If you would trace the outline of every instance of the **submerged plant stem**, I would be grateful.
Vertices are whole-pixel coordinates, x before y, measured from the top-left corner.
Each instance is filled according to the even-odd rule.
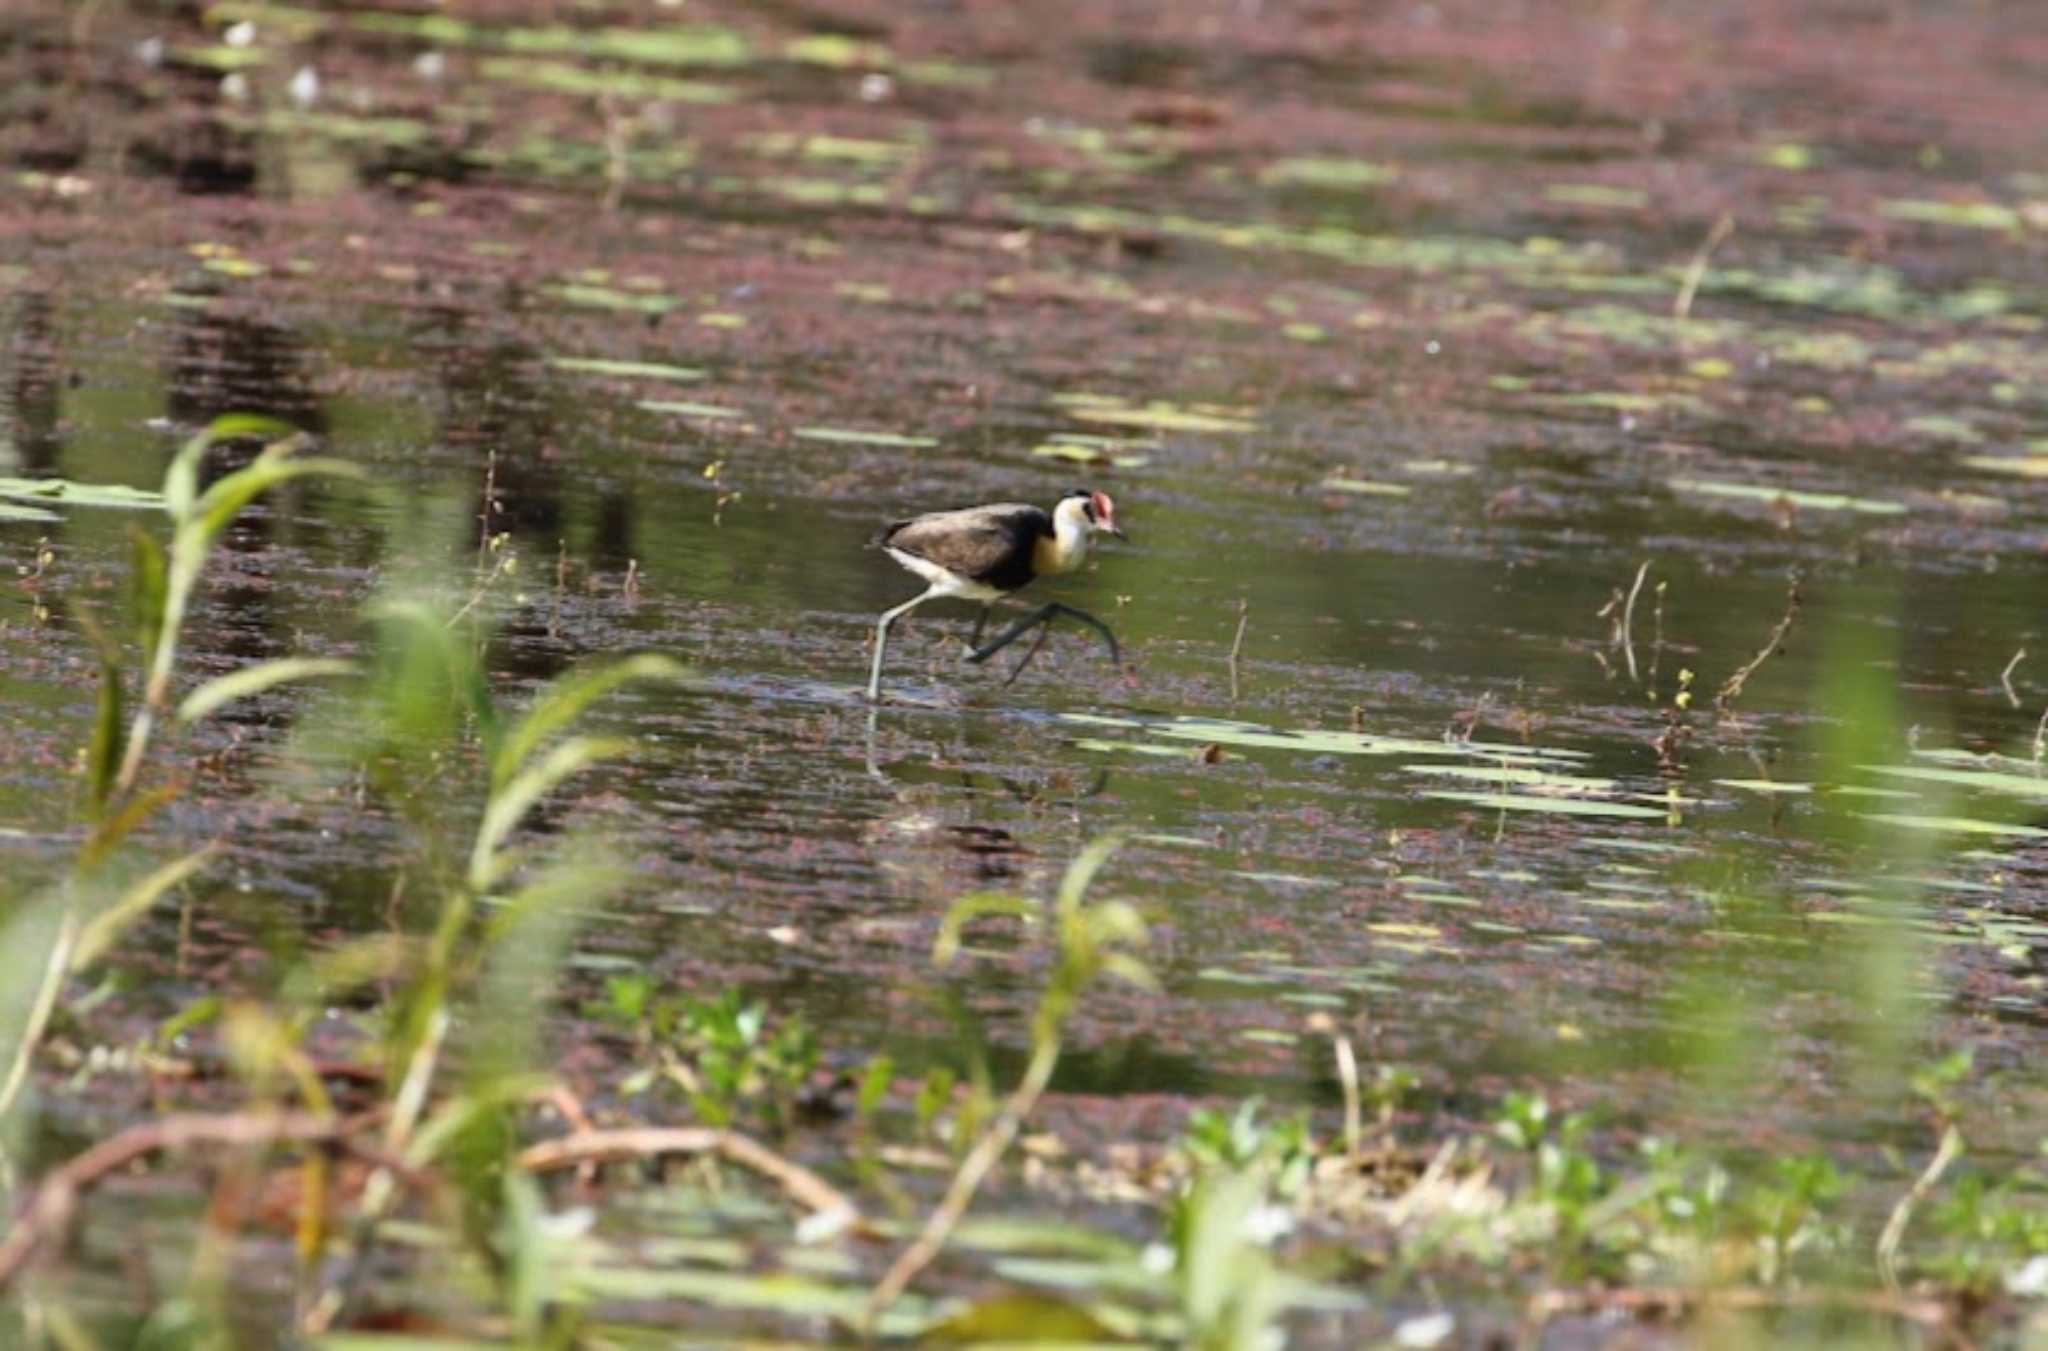
[[[22,1028],[19,1042],[14,1048],[4,1083],[0,1083],[0,1118],[6,1117],[26,1080],[35,1049],[39,1044],[70,966],[81,926],[76,904],[67,898],[57,934],[29,1015]]]
[[[1879,1238],[1876,1249],[1878,1270],[1887,1290],[1896,1295],[1900,1289],[1897,1270],[1898,1251],[1915,1208],[1933,1189],[1949,1166],[1964,1152],[1964,1139],[1951,1123],[1945,1128],[1936,1152],[1923,1171],[1894,1207]]]
[[[1022,1080],[958,1169],[944,1198],[914,1242],[891,1265],[869,1299],[863,1322],[871,1333],[877,1319],[927,1266],[934,1260],[965,1213],[982,1181],[1016,1136],[1022,1124],[1049,1083],[1060,1054],[1057,1037],[1045,1037],[1038,1043]]]
[[[1646,559],[1640,566],[1628,593],[1622,616],[1621,629],[1624,652],[1632,683],[1640,678],[1633,643],[1632,630],[1633,614],[1651,562]]]
[[[315,1113],[244,1113],[225,1116],[175,1115],[133,1126],[85,1150],[45,1176],[0,1244],[0,1288],[12,1281],[42,1246],[66,1229],[85,1188],[151,1154],[202,1145],[255,1146],[283,1143],[345,1144],[358,1153],[352,1138],[374,1124],[378,1113],[345,1118]]]
[[[714,1154],[773,1180],[793,1198],[821,1217],[841,1217],[840,1226],[862,1223],[856,1204],[817,1174],[773,1152],[748,1136],[724,1129],[697,1127],[576,1131],[567,1137],[530,1146],[517,1156],[518,1167],[532,1173],[547,1172],[597,1163],[649,1158],[667,1154]]]
[[[1248,621],[1249,601],[1240,599],[1238,620],[1228,659],[1230,682],[1230,698],[1234,704],[1239,698],[1240,690],[1240,675],[1239,660]]]
[[[1680,289],[1674,301],[1673,317],[1681,322],[1687,319],[1699,286],[1703,280],[1712,254],[1733,232],[1735,222],[1732,214],[1724,212],[1714,223],[1705,239],[1688,264]]]
[[[1789,583],[1786,610],[1761,649],[1723,684],[1715,696],[1715,708],[1725,716],[1733,703],[1741,694],[1746,682],[1767,659],[1778,652],[1797,617],[1803,601],[1801,574],[1795,569]]]

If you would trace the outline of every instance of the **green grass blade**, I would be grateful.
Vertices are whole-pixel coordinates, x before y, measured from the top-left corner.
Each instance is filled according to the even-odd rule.
[[[180,723],[190,723],[206,716],[226,703],[257,694],[281,684],[312,678],[353,674],[357,669],[353,662],[329,658],[295,657],[262,662],[211,680],[194,691],[180,704],[176,716]]]
[[[579,671],[559,679],[538,696],[528,712],[511,727],[495,751],[492,764],[492,785],[494,792],[509,783],[543,741],[564,728],[600,698],[627,683],[640,680],[681,680],[687,676],[687,669],[671,658],[650,653],[633,656],[587,671]]]
[[[281,438],[293,436],[298,431],[292,425],[276,418],[253,414],[228,414],[219,417],[185,442],[167,470],[165,485],[166,503],[174,519],[181,521],[188,519],[198,498],[199,469],[206,451],[219,442],[241,438]]]
[[[123,931],[143,915],[157,900],[191,876],[219,850],[220,846],[210,844],[158,868],[133,885],[110,906],[84,925],[70,960],[71,970],[83,969],[108,951]]]
[[[624,738],[573,737],[556,746],[540,763],[516,775],[507,785],[492,794],[480,825],[470,861],[469,884],[478,893],[488,890],[498,876],[497,855],[499,848],[531,807],[556,786],[594,763],[626,754],[636,743]]]

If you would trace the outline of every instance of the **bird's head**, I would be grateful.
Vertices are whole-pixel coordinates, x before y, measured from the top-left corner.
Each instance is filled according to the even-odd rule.
[[[1128,539],[1116,520],[1114,502],[1106,492],[1084,489],[1075,489],[1066,495],[1056,507],[1056,514],[1067,513],[1077,516],[1093,532],[1112,534],[1120,539]]]

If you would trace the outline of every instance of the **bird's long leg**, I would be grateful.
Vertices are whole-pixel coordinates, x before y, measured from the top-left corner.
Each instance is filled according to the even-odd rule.
[[[968,642],[968,646],[971,651],[979,647],[982,636],[993,608],[993,602],[983,605],[977,617],[973,631]]]
[[[1051,616],[1040,623],[1037,639],[1011,671],[1003,683],[1005,689],[1012,684],[1044,645],[1049,637]]]
[[[1012,643],[1035,626],[1046,625],[1056,616],[1065,615],[1085,623],[1094,628],[1105,639],[1113,662],[1120,662],[1120,651],[1114,635],[1104,623],[1089,613],[1058,602],[1051,602],[1036,609],[997,637],[971,653],[968,659],[976,664],[981,663]]]
[[[891,626],[897,619],[933,597],[936,593],[930,589],[926,592],[898,606],[884,612],[877,621],[875,649],[867,695],[870,702],[878,701],[880,681],[888,632]]]

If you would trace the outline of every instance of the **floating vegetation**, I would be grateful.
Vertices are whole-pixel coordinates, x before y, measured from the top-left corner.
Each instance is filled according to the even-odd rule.
[[[703,380],[708,375],[703,369],[658,362],[624,359],[556,356],[547,358],[547,365],[559,370],[633,379],[643,379],[685,383]]]
[[[1324,490],[1359,495],[1393,497],[1407,497],[1413,492],[1413,486],[1381,481],[1360,479],[1332,473],[1321,480],[1318,486]]]
[[[1548,762],[1575,763],[1583,757],[1579,753],[1557,749],[1467,741],[1435,741],[1358,732],[1315,729],[1288,731],[1240,721],[1197,717],[1145,720],[1090,713],[1062,712],[1061,720],[1089,726],[1128,728],[1161,737],[1240,748],[1275,749],[1317,754],[1373,756],[1409,755],[1485,759],[1504,765],[1537,765]]]
[[[1879,203],[1878,212],[1889,219],[1973,229],[2012,232],[2021,229],[2022,217],[2013,208],[1990,202],[1946,202],[1910,199],[1894,199]]]
[[[1596,183],[1547,184],[1544,191],[1545,200],[1555,204],[1610,210],[1633,210],[1645,207],[1649,200],[1648,194],[1641,189]]]
[[[1526,767],[1435,764],[1403,765],[1404,772],[1484,781],[1497,784],[1536,788],[1571,795],[1604,795],[1616,792],[1619,786],[1615,780],[1589,778]]]
[[[637,402],[636,406],[646,411],[665,414],[720,420],[738,419],[745,415],[742,410],[724,406],[686,401],[660,400],[643,400]]]
[[[1151,444],[1079,433],[1055,433],[1046,442],[1033,446],[1030,453],[1034,458],[1063,460],[1084,465],[1104,465],[1120,469],[1135,469],[1150,464],[1150,455],[1135,452],[1128,447]]]
[[[806,426],[793,429],[790,434],[796,439],[821,442],[881,447],[928,448],[937,446],[940,442],[934,437],[888,432],[820,426]]]
[[[507,51],[573,54],[584,59],[613,59],[659,65],[700,66],[741,66],[755,59],[753,48],[740,32],[720,25],[704,24],[666,27],[581,29],[560,25],[541,27],[513,27],[496,30],[470,30],[480,36],[488,31],[493,42]]]
[[[1950,834],[1980,835],[2011,838],[2048,839],[2048,829],[2024,826],[1949,815],[1926,815],[1906,813],[1865,814],[1864,819],[1879,824]]]
[[[681,303],[672,296],[642,292],[627,292],[603,285],[587,283],[574,283],[546,288],[546,294],[566,303],[582,307],[654,315],[666,314]]]
[[[160,510],[166,507],[166,498],[160,490],[141,489],[119,484],[82,484],[59,478],[0,478],[0,497],[21,501],[78,506],[152,510]],[[50,513],[29,508],[16,508],[24,514],[10,517],[17,520],[55,519]]]
[[[1152,430],[1197,433],[1239,433],[1257,430],[1256,411],[1245,407],[1202,403],[1183,405],[1156,399],[1140,405],[1118,396],[1085,392],[1072,392],[1055,395],[1051,401],[1063,407],[1068,416],[1081,421],[1148,428]]]
[[[1399,177],[1399,169],[1393,165],[1346,158],[1293,157],[1280,160],[1262,170],[1259,175],[1260,181],[1270,185],[1302,185],[1325,189],[1350,190],[1381,186],[1392,182]]]
[[[1952,768],[1910,765],[1879,765],[1865,767],[1871,772],[1889,776],[2027,798],[2048,798],[2048,779],[2035,772],[2011,772],[1988,768]],[[2027,765],[2020,761],[2005,761],[2016,766]]]
[[[1962,466],[1986,472],[2030,478],[2048,478],[2048,452],[2014,456],[1978,455],[1961,457]]]
[[[479,73],[483,78],[550,92],[596,97],[673,100],[680,103],[711,104],[731,102],[739,93],[730,85],[677,77],[608,69],[593,69],[568,62],[501,57],[479,61]]]
[[[1668,810],[1629,803],[1582,797],[1480,791],[1426,790],[1424,796],[1497,810],[1595,817],[1665,820],[1669,815]]]
[[[1885,500],[1861,498],[1843,494],[1810,492],[1764,485],[1682,477],[1669,480],[1671,490],[1772,505],[1783,504],[1804,510],[1821,511],[1848,511],[1873,515],[1901,515],[1907,510],[1904,504]]]

